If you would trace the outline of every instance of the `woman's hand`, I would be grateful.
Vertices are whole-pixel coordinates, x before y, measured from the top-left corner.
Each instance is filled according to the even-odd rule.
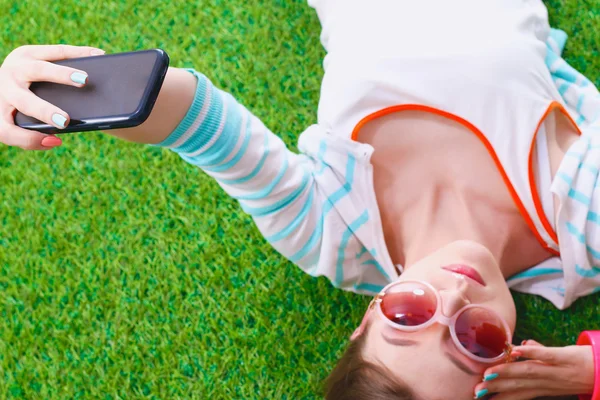
[[[32,45],[17,48],[7,56],[0,68],[0,142],[12,146],[17,146],[27,150],[46,150],[60,145],[62,141],[58,137],[34,131],[23,129],[15,125],[14,118],[17,110],[27,115],[54,126],[59,129],[65,128],[69,123],[69,115],[63,110],[41,99],[29,91],[30,83],[44,81],[79,87],[84,87],[88,75],[83,71],[51,63],[51,61],[105,54],[102,50],[91,47],[82,47],[63,45]]]
[[[475,387],[475,394],[481,397],[487,394],[492,395],[494,400],[527,400],[545,396],[557,396],[587,394],[592,394],[594,386],[594,366],[593,355],[591,346],[546,347],[532,340],[524,342],[522,346],[515,347],[512,354],[526,360],[522,361],[497,365],[486,370],[484,374],[484,381]]]

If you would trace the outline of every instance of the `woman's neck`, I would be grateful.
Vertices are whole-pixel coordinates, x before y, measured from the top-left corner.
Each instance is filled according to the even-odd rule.
[[[463,196],[450,188],[436,188],[423,194],[422,200],[404,215],[406,221],[405,225],[407,229],[403,229],[400,240],[404,254],[403,265],[409,266],[440,248],[452,242],[459,240],[469,240],[477,242],[486,247],[492,253],[499,264],[507,250],[507,233],[500,227],[495,231],[493,236],[486,232],[483,226],[477,223],[476,213],[478,208],[476,204],[469,204]],[[413,227],[410,221],[419,221]]]
[[[521,215],[515,209],[504,209],[484,195],[480,197],[459,188],[451,187],[438,187],[423,193],[422,200],[403,216],[404,224],[407,229],[403,229],[399,242],[403,256],[402,265],[409,266],[440,248],[457,240],[467,240],[476,242],[486,247],[495,258],[503,274],[507,278],[548,258],[549,254],[541,247],[524,222]],[[411,225],[410,221],[419,221]]]

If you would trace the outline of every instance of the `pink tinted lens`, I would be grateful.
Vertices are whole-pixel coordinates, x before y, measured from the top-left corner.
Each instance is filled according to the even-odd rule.
[[[419,283],[406,282],[393,286],[385,293],[380,304],[382,312],[388,319],[396,324],[403,326],[417,326],[427,323],[434,315],[437,308],[437,299],[435,293],[428,287]]]
[[[472,354],[479,357],[492,359],[502,355],[505,349],[508,338],[502,322],[496,314],[483,308],[469,308],[462,313],[458,318],[456,322],[455,329],[458,339],[463,347]]]

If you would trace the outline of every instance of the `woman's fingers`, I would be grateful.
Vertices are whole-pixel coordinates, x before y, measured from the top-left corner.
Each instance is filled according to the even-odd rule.
[[[489,381],[491,385],[499,379],[516,379],[520,378],[531,379],[535,379],[550,378],[556,370],[556,367],[548,365],[538,361],[532,360],[510,363],[497,365],[486,370],[484,376],[489,377],[497,376]]]
[[[9,124],[4,121],[0,121],[0,142],[10,146],[16,146],[26,150],[47,150],[58,146],[62,144],[62,140],[55,136],[43,134],[39,132],[23,129],[11,124]]]
[[[475,393],[498,393],[495,399],[522,399],[543,395],[549,395],[553,396],[593,392],[594,383],[593,373],[594,367],[592,351],[584,346],[546,347],[537,344],[527,342],[527,345],[516,347],[513,351],[519,353],[526,361],[497,365],[486,370],[484,374],[484,382],[479,383],[475,388]]]
[[[497,394],[489,398],[495,400],[528,400],[533,399],[547,395],[547,391],[536,389],[528,390],[510,392]]]
[[[536,360],[530,360],[528,361],[497,365],[485,371],[484,377],[484,381],[475,387],[475,394],[480,393],[485,390],[488,393],[499,393],[492,398],[521,399],[527,399],[536,397],[537,396],[527,397],[530,393],[537,393],[543,391],[561,390],[560,377],[554,376],[561,371],[555,366],[551,366]],[[521,394],[526,397],[498,397],[509,393],[513,395],[517,394]]]
[[[13,91],[10,96],[10,105],[22,113],[42,121],[59,129],[63,129],[69,124],[69,118],[68,114],[59,108],[44,100],[36,96],[30,90],[19,88],[13,89]]]
[[[500,379],[490,382],[486,382],[479,384],[475,387],[475,393],[481,392],[482,390],[486,390],[490,393],[501,393],[522,391],[529,390],[548,390],[553,388],[552,379],[536,378],[529,378],[524,377],[513,379],[515,378]]]
[[[26,63],[20,68],[20,72],[18,77],[20,81],[27,85],[32,82],[49,82],[79,87],[84,86],[87,82],[88,76],[86,72],[84,71],[39,60],[33,60],[33,61]]]
[[[540,396],[544,396],[551,395],[555,396],[568,394],[568,388],[563,387],[557,380],[550,377],[546,378],[529,378],[523,377],[514,379],[501,379],[490,382],[485,382],[476,386],[474,391],[475,395],[484,393],[491,396],[494,400],[501,399],[531,399]]]
[[[21,47],[10,53],[2,63],[0,70],[0,142],[12,146],[16,146],[30,150],[44,150],[61,145],[63,141],[53,135],[48,135],[33,131],[23,129],[15,125],[14,118],[16,110],[24,114],[44,122],[59,129],[63,129],[70,123],[69,116],[65,111],[34,95],[29,89],[31,82],[48,82],[79,87],[86,85],[88,76],[86,72],[61,65],[53,64],[52,61],[91,56],[105,54],[102,50],[94,47],[61,45],[31,45]]]
[[[554,365],[564,363],[568,363],[569,359],[567,347],[547,347],[536,345],[527,345],[523,346],[518,346],[513,348],[513,352],[519,353],[522,358],[537,360]]]
[[[94,47],[82,46],[61,45],[33,45],[23,46],[15,50],[21,56],[27,57],[39,60],[50,61],[56,61],[60,60],[105,54],[103,50]]]

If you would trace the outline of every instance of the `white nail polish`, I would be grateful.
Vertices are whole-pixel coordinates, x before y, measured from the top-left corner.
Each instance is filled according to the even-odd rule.
[[[63,115],[56,113],[52,115],[52,120],[60,129],[65,128],[65,124],[67,120]]]

